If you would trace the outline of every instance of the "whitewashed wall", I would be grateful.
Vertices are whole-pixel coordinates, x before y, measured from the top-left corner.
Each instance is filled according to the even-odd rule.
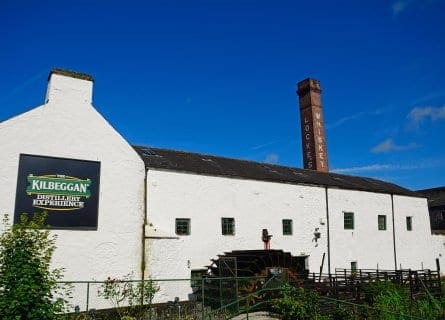
[[[427,268],[436,269],[435,261],[436,254],[434,254],[429,216],[426,198],[415,198],[403,196],[394,196],[394,212],[396,239],[397,259],[398,267],[416,269]],[[406,227],[406,216],[412,216],[412,231],[408,231]]]
[[[391,196],[387,194],[336,189],[329,189],[330,232],[331,254],[331,272],[335,271],[335,268],[351,268],[351,262],[356,261],[358,268],[367,268],[394,269],[393,237],[392,226]],[[344,230],[344,212],[354,212],[354,230]],[[378,215],[386,215],[387,226],[386,230],[378,230]]]
[[[53,74],[50,81],[47,96],[48,103],[4,122],[0,123],[0,143],[2,152],[0,154],[0,213],[13,215],[15,199],[19,157],[20,153],[87,160],[101,161],[101,173],[98,222],[98,231],[88,231],[68,230],[54,231],[58,236],[53,266],[65,268],[65,280],[102,280],[109,276],[120,276],[134,271],[136,279],[141,277],[143,208],[144,202],[144,183],[145,169],[142,161],[128,144],[102,117],[91,105],[92,89],[92,82],[59,75]],[[73,302],[84,307],[84,296]]]
[[[148,239],[146,249],[148,262],[146,272],[153,278],[189,278],[191,269],[202,268],[210,264],[210,259],[230,250],[262,249],[261,230],[266,227],[272,235],[271,248],[287,250],[294,255],[309,254],[309,271],[318,273],[323,252],[327,252],[327,226],[324,188],[191,174],[149,169],[147,178],[148,200],[148,219],[157,233],[173,239]],[[394,269],[394,256],[391,195],[339,189],[328,189],[331,256],[331,273],[337,268],[350,268],[353,260],[361,268]],[[420,269],[422,264],[426,268],[435,268],[434,255],[431,248],[431,236],[425,198],[394,197],[396,233],[398,258],[404,268]],[[191,291],[188,281],[161,286],[163,290],[157,296],[158,301],[172,300],[176,295],[185,300]],[[191,235],[175,237],[175,218],[191,218]],[[236,236],[222,236],[221,231],[221,217],[235,217]],[[354,212],[355,230],[345,230],[343,212]],[[293,236],[282,236],[282,219],[293,219]],[[405,226],[404,217],[400,217],[402,212],[413,216],[414,232],[407,233],[401,229]],[[378,215],[386,215],[387,230],[378,231]],[[320,227],[321,239],[314,243],[314,230]],[[327,256],[323,270],[327,273]]]
[[[191,218],[191,236],[181,236],[177,239],[149,239],[147,245],[147,273],[153,278],[189,278],[191,269],[202,268],[210,264],[210,260],[227,251],[253,249],[263,249],[263,243],[261,239],[262,229],[266,227],[272,236],[271,249],[282,249],[296,255],[309,254],[309,265],[311,269],[318,272],[323,252],[326,252],[326,213],[324,197],[325,191],[321,188],[247,180],[178,173],[156,170],[149,170],[147,179],[148,197],[148,219],[156,229],[166,235],[175,236],[175,218]],[[173,299],[175,295],[184,300],[191,291],[189,283],[183,282],[181,287],[178,283],[171,285],[171,290],[166,289],[157,295],[157,300]],[[235,217],[235,236],[225,236],[221,234],[221,217]],[[282,219],[293,219],[293,235],[289,236],[282,235]],[[318,242],[313,241],[314,231],[318,226],[322,235]]]
[[[432,234],[432,248],[434,257],[439,259],[440,267],[442,276],[443,275],[445,275],[445,235],[434,234],[433,236]]]

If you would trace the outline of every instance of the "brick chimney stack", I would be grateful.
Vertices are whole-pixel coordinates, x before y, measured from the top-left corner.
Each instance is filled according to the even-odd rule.
[[[299,99],[302,136],[303,158],[304,168],[324,172],[328,172],[328,162],[326,144],[325,132],[322,109],[321,98],[321,92],[322,92],[319,81],[309,78],[302,81],[297,84],[297,91]]]

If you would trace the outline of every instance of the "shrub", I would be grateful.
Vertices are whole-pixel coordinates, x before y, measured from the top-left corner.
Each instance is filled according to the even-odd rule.
[[[283,320],[310,319],[320,319],[319,308],[319,296],[317,292],[313,290],[305,290],[301,288],[292,287],[287,284],[281,288],[282,297],[273,300],[273,309],[277,314],[281,315]]]
[[[5,230],[0,237],[0,312],[3,320],[45,320],[54,319],[58,313],[64,311],[66,301],[55,296],[69,296],[68,287],[57,284],[62,277],[62,269],[50,270],[50,264],[53,253],[56,248],[55,244],[56,236],[51,237],[48,229],[42,230],[46,217],[46,213],[35,214],[31,220],[26,215],[22,215],[19,224],[10,225],[9,216],[6,215],[4,220]]]
[[[365,289],[365,299],[368,305],[374,309],[369,318],[372,319],[385,319],[389,320],[415,317],[423,319],[443,319],[443,304],[438,300],[428,295],[420,299],[411,301],[408,288],[391,283],[391,282],[378,281],[373,283],[368,284]]]
[[[121,279],[119,279],[108,277],[103,283],[99,289],[98,294],[108,300],[122,320],[142,319],[150,308],[154,295],[159,289],[151,280],[134,282],[131,275],[127,275]]]

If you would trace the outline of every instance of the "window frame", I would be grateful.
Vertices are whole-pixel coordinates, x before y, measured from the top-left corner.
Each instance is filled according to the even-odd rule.
[[[235,235],[235,218],[233,217],[222,217],[221,220],[221,229],[222,235],[227,236],[231,236]]]
[[[293,235],[293,220],[291,219],[282,219],[282,234],[286,236]]]
[[[348,212],[344,211],[343,214],[343,222],[344,230],[353,230],[355,229],[355,225],[354,212]]]
[[[379,231],[383,231],[387,230],[387,222],[386,215],[378,215],[378,229]],[[382,227],[380,219],[383,218],[383,227]]]
[[[414,217],[410,216],[406,216],[406,230],[408,231],[412,231],[413,229],[412,218]]]
[[[350,264],[351,269],[351,273],[356,273],[358,269],[358,265],[357,261],[351,261]]]
[[[187,236],[191,234],[191,219],[189,218],[175,218],[175,234],[181,236]],[[177,223],[183,223],[185,222],[187,223],[186,228],[187,228],[185,232],[185,233],[181,231],[182,232],[178,232],[178,230],[181,230],[177,228],[184,228]]]

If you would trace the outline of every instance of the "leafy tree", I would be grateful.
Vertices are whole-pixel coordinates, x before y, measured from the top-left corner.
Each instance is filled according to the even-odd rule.
[[[4,223],[5,229],[0,238],[0,312],[3,320],[47,320],[54,319],[64,308],[66,301],[58,297],[67,294],[68,287],[60,285],[56,282],[62,278],[62,269],[49,270],[52,256],[56,248],[55,244],[56,236],[50,236],[49,229],[44,229],[47,213],[35,213],[31,220],[25,214],[21,216],[20,223],[11,226],[9,222],[9,216],[5,216]]]

